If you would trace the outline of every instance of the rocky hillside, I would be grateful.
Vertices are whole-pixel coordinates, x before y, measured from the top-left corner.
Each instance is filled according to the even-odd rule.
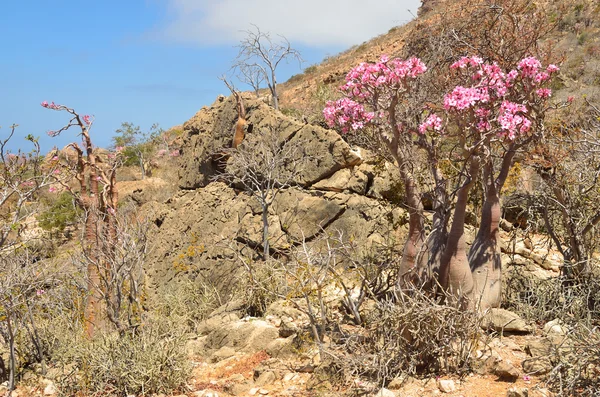
[[[262,101],[244,95],[248,119],[254,127],[244,143],[250,149],[259,142],[261,132],[276,127],[283,143],[303,148],[289,161],[294,166],[301,158],[305,159],[299,172],[295,172],[289,188],[277,195],[268,216],[272,250],[275,253],[314,239],[319,235],[339,232],[365,250],[378,251],[376,246],[402,240],[406,218],[405,211],[399,206],[392,203],[396,193],[397,182],[391,165],[379,162],[365,150],[351,148],[337,133],[314,125],[301,123],[274,110]],[[219,97],[212,106],[201,109],[194,117],[184,124],[178,183],[180,190],[175,196],[164,202],[149,201],[142,208],[142,212],[152,214],[155,248],[151,253],[149,274],[156,287],[179,277],[208,278],[227,277],[235,265],[234,251],[243,252],[256,259],[262,243],[262,211],[258,202],[247,193],[218,181],[220,161],[218,154],[230,145],[233,125],[237,119],[234,97]],[[190,247],[201,247],[190,254]]]

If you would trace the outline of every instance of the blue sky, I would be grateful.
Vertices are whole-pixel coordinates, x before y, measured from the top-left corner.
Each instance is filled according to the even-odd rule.
[[[44,152],[54,146],[61,147],[72,141],[79,141],[74,130],[55,138],[46,137],[46,131],[61,128],[68,120],[67,114],[44,109],[38,104],[45,100],[71,106],[82,114],[95,115],[92,138],[97,146],[109,146],[111,137],[122,122],[128,121],[147,129],[155,122],[166,128],[185,122],[203,106],[211,104],[219,93],[227,94],[226,87],[216,78],[228,70],[237,52],[235,46],[252,23],[258,25],[262,31],[285,35],[294,47],[302,53],[305,63],[300,67],[296,64],[284,65],[278,72],[278,80],[282,81],[323,59],[385,32],[390,28],[409,21],[417,11],[420,0],[381,0],[366,13],[364,0],[305,0],[300,2],[285,0],[112,0],[95,1],[74,0],[0,0],[0,46],[2,53],[0,68],[0,137],[4,137],[12,123],[20,124],[13,145],[21,145],[21,137],[30,133],[39,136]]]

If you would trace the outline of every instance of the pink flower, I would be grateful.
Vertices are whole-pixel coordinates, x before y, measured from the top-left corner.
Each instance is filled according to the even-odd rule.
[[[41,295],[45,294],[45,291],[43,289],[39,289],[36,291],[36,295],[38,296],[42,296]]]
[[[51,131],[47,131],[47,135],[51,137],[56,137],[58,134],[58,132],[56,131],[49,130]]]
[[[567,101],[568,103],[572,103],[574,100],[575,99],[574,96],[568,96]]]
[[[53,174],[57,175],[61,173],[61,170],[59,169],[55,169],[53,172]]]
[[[536,93],[540,98],[545,99],[549,98],[550,97],[552,92],[551,89],[547,88],[541,88],[537,90],[536,89]]]
[[[553,64],[551,64],[547,66],[546,70],[548,74],[554,73],[560,70],[559,67]]]
[[[122,146],[117,146],[116,148],[115,146],[115,151],[118,152],[122,152],[124,149],[124,147]]]
[[[46,108],[48,107],[48,103],[47,101],[43,101],[42,103],[41,101],[41,106]]]
[[[531,377],[527,375],[524,375],[523,378],[524,381],[530,381],[531,379]]]
[[[522,73],[524,77],[533,78],[537,73],[539,68],[541,68],[541,62],[534,57],[528,57],[521,60],[518,65],[518,68]]]
[[[178,157],[180,154],[179,150],[175,150],[171,152],[170,155],[172,157]]]
[[[85,124],[90,125],[91,123],[90,117],[89,115],[86,115],[82,116],[82,118]]]
[[[48,190],[50,193],[53,193],[57,191],[57,189],[55,187],[51,186],[50,186]]]
[[[100,176],[97,176],[96,179],[97,181],[101,181],[104,179]]]
[[[54,161],[58,161],[59,159],[59,157],[55,155],[56,156],[53,156],[51,160]]]
[[[435,131],[440,131],[442,128],[442,119],[438,116],[435,114],[430,114],[424,123],[422,123],[419,127],[419,132],[422,134],[426,132],[427,130],[432,129]]]

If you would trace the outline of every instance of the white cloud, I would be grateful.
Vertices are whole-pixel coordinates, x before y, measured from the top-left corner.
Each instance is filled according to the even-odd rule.
[[[264,31],[283,35],[294,44],[301,44],[318,47],[335,46],[349,46],[361,43],[385,32],[392,27],[406,23],[414,17],[420,4],[420,0],[380,0],[369,5],[364,0],[172,0],[167,0],[171,17],[159,31],[159,36],[170,40],[207,45],[237,43],[244,35],[243,30],[247,30],[254,24]]]

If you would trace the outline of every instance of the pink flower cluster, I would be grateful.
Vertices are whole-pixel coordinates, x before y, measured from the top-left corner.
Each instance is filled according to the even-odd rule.
[[[531,129],[531,121],[523,115],[528,112],[525,105],[515,103],[507,101],[503,101],[500,107],[498,117],[497,119],[502,129],[501,136],[505,136],[512,141],[516,138],[517,133],[525,134]]]
[[[529,112],[524,102],[521,104],[510,101],[509,98],[518,98],[518,102],[525,100],[529,92],[533,92],[541,100],[547,100],[551,95],[551,89],[539,87],[549,80],[552,74],[560,69],[555,65],[549,65],[544,71],[540,61],[533,57],[524,58],[518,64],[516,69],[506,73],[495,63],[484,63],[480,57],[464,57],[450,66],[451,68],[461,70],[469,67],[476,69],[472,76],[473,86],[469,87],[457,86],[444,97],[444,108],[448,111],[454,112],[455,116],[463,118],[461,113],[466,111],[471,112],[477,121],[475,127],[479,132],[491,131],[493,122],[497,122],[500,131],[498,135],[513,140],[520,134],[527,133],[531,128],[532,121],[524,115]]]
[[[354,130],[358,130],[362,128],[374,118],[374,113],[366,111],[363,105],[348,98],[343,98],[336,101],[328,101],[326,106],[323,112],[325,120],[330,127],[337,125],[341,127],[343,133],[347,133],[350,129]]]
[[[441,131],[442,127],[442,119],[437,115],[433,113],[429,115],[427,119],[419,126],[419,132],[422,134],[426,132],[427,130],[432,129],[435,131]]]
[[[444,97],[444,108],[447,110],[464,110],[473,107],[479,103],[485,103],[490,100],[489,91],[484,87],[479,87],[467,88],[462,86],[458,86],[453,89],[453,91]]]
[[[474,56],[472,57],[463,57],[454,63],[449,67],[452,69],[463,69],[468,66],[475,68],[476,67],[482,64],[483,64],[483,59],[479,57]]]
[[[60,108],[58,107],[60,106],[54,103],[55,102],[48,103],[47,101],[43,101],[42,103],[41,101],[41,106],[45,108],[57,110],[56,109]]]
[[[91,123],[91,119],[89,115],[86,115],[82,116],[83,121],[85,124],[90,125]]]
[[[361,63],[350,71],[346,77],[346,84],[339,88],[348,95],[357,99],[362,98],[364,99],[372,97],[376,89],[380,87],[391,88],[399,88],[404,85],[407,79],[413,79],[426,72],[427,68],[421,60],[413,57],[405,61],[397,58],[391,60],[384,54],[377,63]]]

